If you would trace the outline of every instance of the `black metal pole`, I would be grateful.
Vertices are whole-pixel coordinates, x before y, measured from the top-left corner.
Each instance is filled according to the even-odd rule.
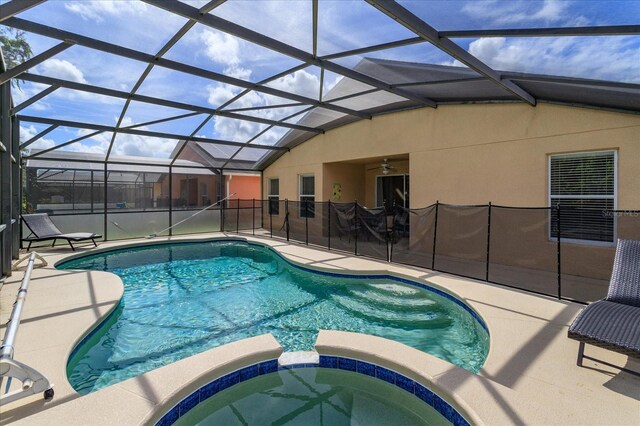
[[[558,299],[562,299],[561,274],[561,207],[559,203],[556,206],[557,211],[556,218],[557,240],[557,279]]]
[[[488,207],[488,219],[487,238],[486,261],[486,270],[485,281],[489,281],[490,256],[490,247],[491,225],[491,220],[492,204],[493,203],[489,202]]]
[[[396,204],[395,199],[392,203],[392,207],[391,211],[392,215],[392,223],[390,231],[387,227],[388,222],[387,219],[387,213],[385,208],[385,235],[387,246],[387,261],[392,263],[392,254],[394,242],[395,230],[395,224]]]
[[[355,241],[354,254],[357,255],[358,253],[358,204],[357,200],[355,200],[354,205],[354,223]]]
[[[432,261],[431,270],[435,270],[436,245],[437,237],[438,212],[439,208],[439,200],[437,200],[436,203],[435,211],[434,230],[433,245],[432,256]]]
[[[289,216],[288,203],[288,199],[285,199],[285,219],[284,223],[286,234],[286,239],[288,243],[290,238],[289,229]]]
[[[252,201],[252,235],[255,235],[255,198],[253,198]]]
[[[309,201],[305,199],[305,242],[307,246],[309,244],[308,233],[308,218],[309,214],[308,205]]]
[[[104,195],[103,205],[104,209],[103,213],[104,221],[103,219],[104,235],[104,241],[108,241],[108,220],[107,216],[108,202],[107,197],[108,199],[108,167],[107,169],[108,164],[106,161],[104,164],[104,180],[103,197]]]
[[[169,236],[173,236],[173,208],[172,204],[173,182],[173,175],[172,166],[169,166],[169,179],[168,188],[169,194],[168,201],[169,207]]]
[[[270,238],[273,238],[273,234],[272,217],[273,216],[271,208],[271,200],[269,199],[267,204],[268,210],[269,220],[270,234]],[[279,204],[279,201],[278,202]]]
[[[331,250],[331,202],[329,198],[328,203],[328,250]]]
[[[220,204],[221,218],[221,222],[220,229],[221,227],[221,232],[224,232],[225,230],[225,200],[223,199]]]
[[[236,224],[236,232],[238,235],[239,231],[239,227],[240,209],[240,198],[238,198],[237,201],[237,205]]]
[[[91,178],[90,185],[90,204],[91,202],[90,212],[93,213],[94,211],[94,173],[93,169],[90,173]]]

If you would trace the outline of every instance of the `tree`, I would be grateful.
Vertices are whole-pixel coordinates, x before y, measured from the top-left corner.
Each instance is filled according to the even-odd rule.
[[[3,55],[7,69],[13,68],[29,59],[32,55],[31,47],[25,38],[25,32],[4,27],[0,28],[0,44],[2,48]],[[11,84],[19,88],[20,88],[19,80],[13,79]]]

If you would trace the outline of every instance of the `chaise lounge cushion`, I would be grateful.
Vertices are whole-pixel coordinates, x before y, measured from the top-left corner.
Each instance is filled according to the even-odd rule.
[[[73,241],[80,241],[89,239],[94,238],[101,238],[101,235],[99,234],[83,232],[79,232],[81,233],[69,233],[57,235],[58,237],[66,239],[69,239]]]
[[[640,356],[640,308],[632,306],[605,300],[601,300],[591,304],[578,315],[569,329],[568,336],[573,339],[598,346],[630,356],[636,357]]]

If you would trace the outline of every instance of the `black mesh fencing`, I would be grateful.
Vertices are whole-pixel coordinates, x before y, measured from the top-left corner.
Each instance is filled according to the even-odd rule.
[[[263,227],[262,222],[262,200],[250,199],[244,199],[239,201],[240,210],[237,214],[238,224],[238,232],[240,233],[256,235],[256,231]]]
[[[356,203],[332,203],[330,205],[328,222],[329,228],[330,243],[329,248],[332,249],[356,253],[358,236],[361,232],[360,227],[356,220]]]
[[[357,249],[356,254],[367,256],[388,261],[389,257],[388,252],[389,248],[388,241],[388,235],[387,214],[385,208],[378,208],[368,209],[356,204],[355,207],[355,223],[358,230],[357,241]]]
[[[561,256],[561,275],[562,297],[567,299],[585,302],[591,302],[604,298],[607,294],[615,252],[615,247],[609,242],[618,239],[640,239],[640,210],[603,210],[583,209],[576,211],[577,209],[561,207],[560,212]],[[601,232],[605,233],[611,232],[607,242],[603,243],[594,242],[587,244],[580,244],[572,238],[582,222],[575,220],[576,216],[592,224],[595,222],[603,224]],[[598,231],[590,231],[594,238],[600,238]]]
[[[307,217],[314,210],[308,206],[309,203],[293,201],[288,201],[288,206],[289,240],[304,243],[307,241]]]
[[[436,207],[433,205],[428,207],[420,209],[408,209],[398,206],[394,208],[393,222],[391,236],[390,240],[391,244],[391,261],[426,268],[433,269],[433,251],[435,228]]]
[[[307,243],[313,245],[320,246],[325,248],[329,247],[329,202],[316,202],[307,204],[309,209],[313,203],[313,215],[307,216],[307,223],[308,229],[307,234],[308,238]]]
[[[438,204],[437,221],[435,229],[435,260],[433,269],[458,275],[479,279],[486,279],[486,270],[488,227],[488,206],[458,206]]]
[[[491,205],[491,213],[488,276],[488,281],[548,295],[554,296],[558,295],[558,244],[557,237],[549,237],[555,228],[552,224],[552,208],[516,208]]]
[[[229,200],[224,209],[224,230],[264,235],[398,263],[421,267],[491,282],[564,299],[586,302],[602,299],[607,292],[615,250],[615,238],[640,240],[640,211],[577,209],[572,206],[565,208],[561,206],[538,208],[513,207],[492,205],[458,206],[437,203],[423,209],[410,209],[394,206],[391,215],[384,209],[369,209],[355,203],[346,203],[267,200]]]
[[[239,206],[240,204],[238,199],[230,199],[223,202],[222,209],[222,231],[227,232],[237,232],[238,228],[238,216],[240,211]]]

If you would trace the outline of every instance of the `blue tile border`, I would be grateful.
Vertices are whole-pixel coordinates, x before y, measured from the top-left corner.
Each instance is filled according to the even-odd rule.
[[[238,383],[263,375],[278,371],[314,367],[339,369],[354,372],[383,380],[415,396],[433,408],[455,426],[470,426],[470,422],[446,401],[436,393],[419,383],[397,372],[375,364],[351,358],[332,356],[320,355],[319,363],[306,363],[278,366],[277,359],[265,361],[247,366],[220,377],[204,385],[187,396],[177,403],[156,422],[154,426],[170,426],[195,406],[218,393]]]

